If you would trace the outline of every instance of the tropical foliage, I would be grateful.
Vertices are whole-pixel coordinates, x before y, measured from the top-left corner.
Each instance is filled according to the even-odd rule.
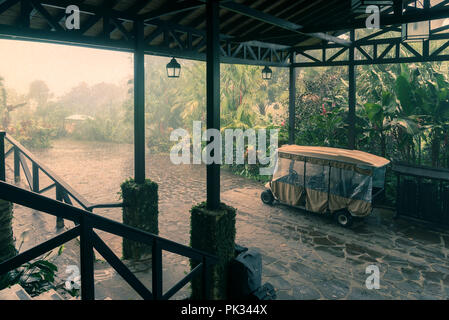
[[[398,66],[392,67],[387,73],[389,77],[390,86],[382,88],[382,82],[376,87],[379,92],[379,96],[370,102],[365,103],[366,120],[368,120],[368,126],[364,136],[374,139],[381,147],[381,154],[397,160],[418,164],[425,164],[435,166],[447,166],[448,147],[446,141],[448,135],[449,115],[449,83],[446,74],[440,71],[441,63],[424,63]]]
[[[0,290],[18,284],[32,297],[37,296],[51,289],[57,289],[56,280],[56,275],[58,268],[51,260],[57,256],[60,256],[64,250],[64,246],[60,246],[56,254],[51,251],[40,257],[32,261],[24,263],[22,266],[11,271],[1,278],[0,279]],[[21,251],[22,246],[30,231],[25,231],[20,237],[21,241],[17,249],[14,248],[14,255]]]
[[[447,74],[447,62],[417,64],[364,66],[357,69],[357,97],[356,120],[357,148],[398,161],[444,167],[449,167],[449,80]],[[0,79],[0,119],[4,128],[12,133],[28,146],[39,147],[48,147],[52,139],[65,136],[77,139],[131,143],[133,139],[133,82],[119,86],[105,83],[92,86],[82,83],[61,97],[55,97],[43,81],[33,81],[27,95],[21,96],[6,88]],[[192,129],[193,121],[202,121],[204,129],[206,118],[206,99],[205,64],[200,62],[181,61],[182,69],[181,77],[177,79],[167,78],[165,71],[166,58],[156,57],[146,57],[146,129],[148,145],[152,151],[167,152],[174,143],[169,139],[171,131],[176,128]],[[221,128],[280,128],[281,143],[286,141],[288,129],[288,116],[286,110],[288,103],[288,72],[284,69],[274,69],[272,81],[262,80],[260,67],[236,65],[221,65]],[[297,144],[347,147],[348,90],[347,69],[343,67],[301,69],[298,76],[297,98],[295,126]],[[90,116],[89,120],[79,123],[69,132],[64,118],[74,114],[82,114]],[[256,168],[236,166],[235,171],[251,177]]]
[[[158,57],[151,57],[146,60],[147,73],[146,78],[146,114],[148,145],[152,151],[168,152],[173,143],[169,139],[171,131],[175,128],[183,128],[191,132],[193,121],[201,121],[204,129],[206,118],[206,73],[205,64],[200,62],[180,61],[182,65],[181,77],[177,79],[168,78],[165,73],[166,59]],[[248,66],[222,65],[221,70],[221,126],[223,130],[229,128],[263,128],[275,124],[279,126],[285,121],[285,108],[280,103],[280,98],[288,96],[288,74],[283,69],[276,73],[273,81],[269,83],[261,79],[261,71],[260,67]],[[132,103],[129,108],[132,112]]]
[[[449,124],[449,79],[445,72],[442,72],[443,63],[424,63],[420,64],[366,66],[358,68],[358,78],[356,120],[357,148],[397,161],[441,167],[449,167],[449,148],[448,144]],[[296,143],[304,145],[322,145],[340,147],[347,147],[347,92],[346,69],[336,67],[318,70],[304,71],[300,75],[296,109]]]

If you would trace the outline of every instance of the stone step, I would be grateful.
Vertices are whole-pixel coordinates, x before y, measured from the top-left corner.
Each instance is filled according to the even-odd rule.
[[[55,290],[52,289],[46,292],[45,292],[38,296],[33,298],[33,300],[65,300],[60,294],[55,291]]]
[[[32,300],[32,299],[28,294],[20,285],[17,284],[9,288],[3,289],[5,290],[0,291],[0,300]]]
[[[65,300],[62,296],[54,290],[52,289],[46,292],[45,292],[38,296],[32,298],[25,290],[25,289],[18,284],[0,291],[0,301],[3,300]]]

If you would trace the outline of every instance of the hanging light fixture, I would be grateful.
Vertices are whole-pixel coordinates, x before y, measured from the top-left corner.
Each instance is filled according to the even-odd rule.
[[[272,76],[272,71],[268,66],[264,66],[266,67],[262,70],[262,78],[265,80],[271,80]]]
[[[171,61],[166,65],[167,72],[167,76],[170,78],[179,78],[181,70],[181,66],[174,57],[173,57]]]
[[[402,26],[402,38],[403,42],[411,42],[424,41],[429,39],[430,33],[430,20],[426,20],[428,21],[423,21],[404,24]],[[403,15],[406,16],[409,14],[419,13],[423,11],[424,7],[421,1],[414,1],[414,6],[407,6]]]

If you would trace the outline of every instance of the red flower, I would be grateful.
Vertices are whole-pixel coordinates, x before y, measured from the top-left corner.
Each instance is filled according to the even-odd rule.
[[[322,115],[324,116],[327,115],[327,111],[325,107],[325,104],[322,104],[322,110],[323,110],[321,114]]]

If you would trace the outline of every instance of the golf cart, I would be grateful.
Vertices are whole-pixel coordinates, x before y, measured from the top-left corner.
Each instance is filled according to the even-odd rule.
[[[279,148],[277,166],[272,179],[266,186],[267,190],[262,193],[261,198],[264,203],[271,205],[276,200],[282,203],[320,214],[333,214],[337,223],[344,227],[350,227],[355,217],[366,217],[372,212],[372,200],[383,191],[385,182],[386,166],[391,162],[384,158],[360,151],[323,147],[316,147],[292,145],[287,145]]]

